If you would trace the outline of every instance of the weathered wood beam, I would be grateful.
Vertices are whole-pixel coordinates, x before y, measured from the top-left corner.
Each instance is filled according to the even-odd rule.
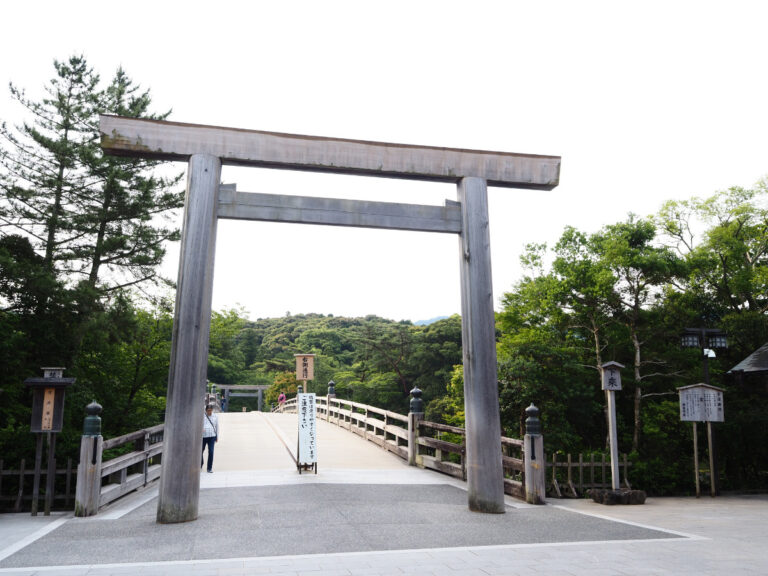
[[[466,467],[469,508],[474,511],[489,513],[505,513],[498,389],[494,305],[493,298],[487,189],[484,180],[477,178],[464,178],[458,186],[458,198],[461,203],[464,221],[462,234],[459,239],[462,310],[462,334],[466,435]]]
[[[549,190],[559,184],[560,157],[397,144],[288,134],[112,116],[100,116],[101,145],[106,153],[155,159],[187,161],[193,154],[207,154],[220,158],[222,164],[251,166],[458,183],[463,177],[480,177],[492,186]]]
[[[220,384],[216,384],[217,389],[222,390],[267,390],[271,385],[238,385]]]
[[[351,200],[238,192],[227,186],[221,186],[218,207],[218,218],[355,227],[449,233],[461,233],[461,208],[457,202],[446,200],[446,206],[432,206]]]
[[[164,435],[164,449],[158,499],[157,518],[158,523],[177,523],[195,520],[198,514],[203,423],[203,399],[205,394],[217,223],[216,210],[221,168],[218,157],[207,155],[192,155],[189,164],[175,311],[174,316]]]

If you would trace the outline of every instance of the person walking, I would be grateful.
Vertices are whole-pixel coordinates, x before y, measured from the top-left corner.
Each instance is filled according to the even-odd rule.
[[[214,456],[214,448],[215,444],[218,440],[219,425],[217,415],[213,413],[213,405],[206,405],[203,423],[203,433],[201,459],[201,469],[203,465],[203,456],[206,446],[208,446],[207,472],[212,473],[213,460]]]

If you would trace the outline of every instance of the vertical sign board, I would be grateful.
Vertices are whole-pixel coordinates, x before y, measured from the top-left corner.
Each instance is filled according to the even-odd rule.
[[[45,388],[44,393],[42,413],[41,430],[44,431],[51,431],[53,428],[54,404],[55,398],[55,388]]]
[[[314,380],[314,362],[315,354],[295,354],[296,360],[296,379],[300,381]]]
[[[313,467],[317,474],[317,447],[316,424],[316,395],[313,393],[298,394],[298,436],[297,467],[301,473],[302,467],[306,468]]]
[[[603,370],[602,375],[602,389],[609,391],[619,391],[622,389],[621,382],[621,378],[619,368],[623,368],[623,366],[615,362],[608,362],[602,366]]]
[[[724,413],[723,390],[715,387],[702,384],[679,388],[680,402],[680,415],[681,421],[708,422],[724,422]]]

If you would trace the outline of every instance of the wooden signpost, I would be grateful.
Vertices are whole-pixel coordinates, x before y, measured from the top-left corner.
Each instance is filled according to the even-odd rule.
[[[716,470],[714,456],[712,422],[724,422],[724,414],[723,389],[707,384],[701,383],[684,387],[678,388],[680,403],[680,415],[681,421],[691,421],[693,425],[694,459],[696,498],[700,498],[699,460],[698,455],[698,438],[697,421],[707,422],[707,431],[710,473],[710,490],[712,498],[716,496],[717,488],[717,482],[714,476]]]
[[[25,380],[25,385],[32,389],[33,399],[32,414],[30,430],[37,435],[35,465],[31,510],[32,516],[36,516],[38,512],[39,493],[43,450],[43,436],[47,436],[48,450],[48,458],[44,515],[50,515],[55,487],[55,456],[56,434],[62,431],[65,393],[66,388],[75,382],[75,378],[63,378],[64,368],[60,367],[43,368],[43,378],[29,378]]]
[[[296,379],[300,381],[305,381],[314,380],[314,364],[315,354],[295,354],[296,362]]]
[[[616,414],[615,401],[615,392],[622,389],[621,384],[620,369],[625,367],[617,362],[611,361],[602,365],[602,388],[606,393],[608,413],[612,482],[612,490],[619,490],[620,484]]]

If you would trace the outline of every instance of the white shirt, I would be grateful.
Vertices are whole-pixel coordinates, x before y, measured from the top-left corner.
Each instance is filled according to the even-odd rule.
[[[219,426],[217,416],[214,412],[209,416],[204,413],[203,420],[203,438],[218,436]]]

